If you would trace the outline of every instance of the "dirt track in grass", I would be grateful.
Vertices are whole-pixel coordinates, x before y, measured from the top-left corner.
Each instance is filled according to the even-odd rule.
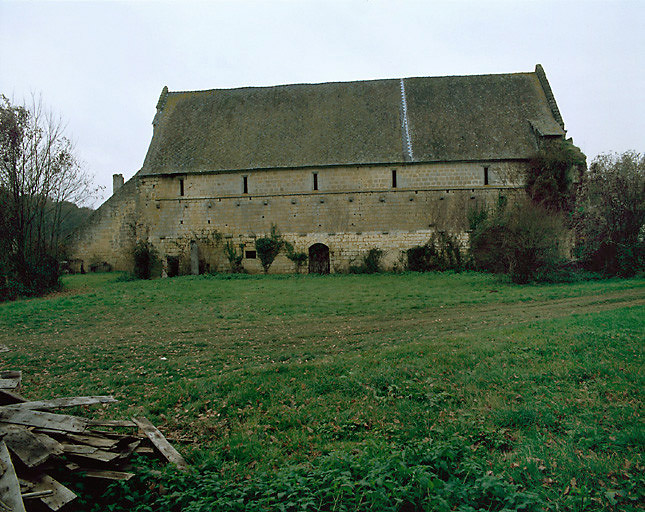
[[[471,332],[481,329],[497,328],[542,320],[561,318],[573,315],[581,315],[629,307],[645,306],[645,289],[637,288],[599,295],[590,295],[552,300],[537,300],[522,302],[464,305],[432,307],[394,316],[385,311],[380,315],[375,315],[347,318],[341,316],[325,318],[325,322],[317,322],[313,319],[307,320],[307,335],[302,341],[314,338],[330,339],[334,336],[346,337],[379,334],[423,331],[426,335]],[[303,321],[288,323],[265,321],[247,325],[244,331],[249,337],[247,341],[250,345],[278,335],[291,342],[296,342],[298,338],[295,334],[301,332]]]

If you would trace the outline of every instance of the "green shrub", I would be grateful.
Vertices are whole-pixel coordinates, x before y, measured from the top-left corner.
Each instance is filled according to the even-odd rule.
[[[477,270],[508,274],[514,283],[524,283],[546,277],[562,263],[560,244],[565,234],[564,224],[560,215],[551,212],[529,201],[518,201],[512,208],[499,208],[471,234],[470,254],[473,265]]]
[[[116,277],[115,282],[131,282],[137,280],[136,276],[132,273],[126,272],[122,272],[124,273],[119,274],[117,278]]]
[[[562,261],[557,264],[546,268],[537,269],[534,278],[535,282],[548,283],[572,283],[602,279],[603,275],[599,273],[587,270],[580,266],[578,263],[570,261]]]
[[[150,242],[142,240],[138,240],[134,245],[132,251],[134,263],[134,274],[137,279],[149,279],[152,277],[153,269],[159,262],[157,252]]]
[[[59,262],[52,256],[47,254],[37,260],[31,256],[25,259],[23,267],[19,268],[14,264],[6,262],[0,267],[0,301],[10,300],[14,300],[20,297],[38,296],[59,289],[61,285],[60,280]]]
[[[362,262],[357,265],[350,265],[349,269],[349,273],[354,274],[372,274],[382,272],[381,262],[383,251],[376,248],[371,248],[362,258]]]
[[[267,273],[273,262],[283,247],[285,243],[280,234],[276,226],[272,225],[270,234],[268,236],[256,239],[255,244],[257,255],[261,262],[264,272]]]
[[[526,174],[526,189],[527,193],[534,203],[550,211],[571,211],[574,200],[574,178],[583,171],[586,166],[586,156],[568,140],[556,140],[544,145],[538,153],[531,161]]]
[[[284,241],[285,245],[286,255],[288,259],[294,263],[296,271],[296,273],[300,273],[303,266],[307,263],[308,259],[308,254],[305,252],[301,252],[295,251],[294,246],[290,242]]]
[[[467,219],[470,231],[475,231],[484,223],[488,220],[488,209],[483,206],[481,206],[474,208],[470,208],[467,212]]]
[[[369,250],[367,254],[364,258],[364,265],[365,269],[368,274],[381,272],[381,262],[383,251],[379,249],[374,248]]]
[[[237,246],[231,242],[227,241],[224,247],[224,251],[230,266],[231,272],[236,273],[241,273],[245,270],[242,265],[243,255],[243,249],[244,245],[242,243],[239,247],[241,252],[237,253]]]
[[[439,271],[454,270],[458,272],[463,270],[464,263],[461,248],[458,239],[451,235],[442,232],[438,234],[434,233],[428,242],[422,246],[417,246],[407,250],[408,270],[421,272],[430,271]]]

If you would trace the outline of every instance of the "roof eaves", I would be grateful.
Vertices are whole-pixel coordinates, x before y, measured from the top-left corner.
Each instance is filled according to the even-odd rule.
[[[198,175],[222,174],[242,172],[265,171],[286,171],[298,169],[316,169],[346,167],[390,166],[402,166],[426,164],[449,163],[502,162],[520,162],[529,160],[531,156],[509,156],[497,158],[453,159],[449,160],[441,159],[429,159],[410,161],[400,161],[361,163],[352,163],[308,165],[273,167],[237,168],[214,169],[208,170],[180,170],[153,172],[145,172],[143,168],[136,174],[139,178],[157,176]]]

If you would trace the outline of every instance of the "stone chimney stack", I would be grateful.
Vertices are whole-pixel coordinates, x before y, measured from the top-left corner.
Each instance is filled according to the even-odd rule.
[[[122,187],[124,183],[124,179],[122,174],[113,174],[113,195],[117,190]]]

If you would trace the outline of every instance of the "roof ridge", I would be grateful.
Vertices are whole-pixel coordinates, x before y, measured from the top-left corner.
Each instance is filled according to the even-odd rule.
[[[397,82],[401,80],[426,79],[430,78],[434,79],[445,78],[469,78],[499,76],[529,75],[534,72],[513,72],[511,73],[488,73],[472,75],[462,74],[453,75],[423,76],[419,75],[415,76],[401,77],[377,78],[373,79],[341,80],[322,82],[307,82],[287,83],[268,85],[260,85],[220,88],[169,91],[166,86],[166,95],[193,93],[204,93],[222,91],[227,91],[251,89],[267,89],[287,87],[324,85],[335,84],[350,84],[384,82],[388,81]]]

